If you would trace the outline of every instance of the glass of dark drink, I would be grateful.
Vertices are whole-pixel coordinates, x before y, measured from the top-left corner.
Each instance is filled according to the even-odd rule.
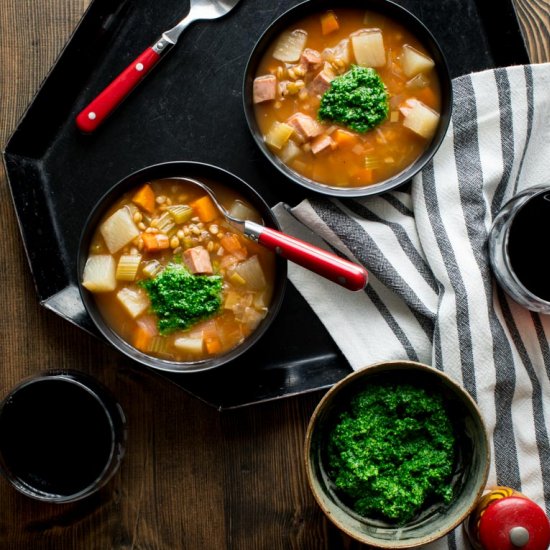
[[[547,270],[548,262],[547,250],[544,244],[546,237],[550,236],[550,186],[536,186],[518,193],[505,205],[495,219],[489,235],[489,254],[491,266],[499,284],[517,302],[530,310],[550,315],[550,278]]]
[[[87,497],[105,485],[117,470],[123,456],[126,433],[126,423],[124,414],[120,406],[109,391],[95,379],[83,373],[72,371],[51,371],[27,378],[11,390],[0,405],[0,468],[10,483],[23,494],[39,500],[57,503],[72,502]]]

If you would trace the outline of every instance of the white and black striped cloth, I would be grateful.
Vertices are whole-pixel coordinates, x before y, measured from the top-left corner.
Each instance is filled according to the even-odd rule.
[[[454,79],[454,107],[451,125],[439,152],[408,188],[365,199],[345,200],[318,198],[301,203],[288,213],[280,204],[274,209],[285,231],[339,252],[363,264],[370,272],[369,284],[363,293],[351,293],[298,267],[290,265],[290,279],[318,315],[355,370],[380,360],[409,359],[433,365],[460,381],[478,403],[488,427],[492,443],[492,464],[488,484],[502,484],[524,492],[550,513],[550,317],[533,313],[514,303],[496,284],[488,263],[487,238],[492,221],[504,203],[520,190],[533,185],[550,184],[550,63],[497,69]],[[428,547],[434,549],[461,549],[469,547],[460,528],[446,538]],[[532,235],[541,241],[541,254],[546,253],[548,235]]]

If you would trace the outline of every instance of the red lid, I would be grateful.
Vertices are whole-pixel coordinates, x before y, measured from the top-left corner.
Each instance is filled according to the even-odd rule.
[[[550,543],[550,523],[544,511],[535,503],[529,499],[517,496],[511,496],[497,500],[490,504],[480,519],[479,528],[479,540],[485,550],[548,550]]]

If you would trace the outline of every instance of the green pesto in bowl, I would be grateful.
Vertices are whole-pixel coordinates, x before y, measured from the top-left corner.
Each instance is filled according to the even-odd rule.
[[[447,412],[441,395],[410,384],[385,383],[371,385],[352,398],[348,409],[342,412],[331,431],[328,440],[328,474],[339,493],[349,501],[351,509],[362,516],[374,518],[401,525],[414,518],[431,499],[440,499],[447,505],[454,495],[451,480],[456,459],[455,454],[456,439],[452,423]]]
[[[315,499],[329,520],[354,539],[375,548],[391,550],[417,548],[439,539],[462,523],[475,506],[485,487],[489,470],[490,452],[488,436],[481,414],[474,400],[460,384],[438,369],[413,361],[395,360],[369,365],[346,376],[324,395],[312,415],[307,429],[304,450],[306,472],[309,485]],[[414,460],[407,460],[407,443],[419,452]],[[358,452],[365,442],[374,449],[371,454]],[[429,480],[433,490],[421,494]],[[345,493],[342,486],[347,484],[353,494]],[[447,464],[451,464],[451,473],[447,475]],[[429,441],[425,448],[420,441]],[[357,502],[367,495],[364,502]]]

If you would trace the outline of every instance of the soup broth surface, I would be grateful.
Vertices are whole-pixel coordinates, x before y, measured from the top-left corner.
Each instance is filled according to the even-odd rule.
[[[353,9],[336,9],[330,12],[313,14],[295,23],[273,43],[260,62],[255,80],[276,77],[276,92],[274,97],[268,95],[267,82],[261,83],[264,89],[253,97],[256,121],[270,150],[295,172],[319,183],[339,187],[362,187],[380,182],[398,174],[415,162],[429,146],[438,123],[441,106],[440,84],[426,48],[402,25],[379,13]],[[387,119],[373,129],[363,133],[355,132],[343,124],[319,119],[318,113],[322,97],[334,79],[349,71],[355,64],[374,68],[382,79],[388,93],[389,113]],[[355,35],[381,32],[383,44],[383,61],[371,65],[359,63],[352,42]],[[275,58],[285,34],[303,30],[307,35],[300,60],[287,63]],[[322,127],[312,132],[312,136],[304,136],[300,128],[293,127],[292,118],[297,113],[305,114]],[[323,35],[322,19],[331,12],[336,21],[337,28]],[[405,51],[412,52],[421,65],[428,59],[423,70],[404,64]],[[288,125],[294,130],[288,138],[284,135],[279,141],[273,138],[274,133],[280,138],[278,131],[273,132],[281,123]],[[416,128],[422,135],[406,126],[404,121],[411,113],[411,106],[419,107],[414,114]],[[312,50],[319,55],[320,61],[315,64],[315,53],[307,60],[305,55]]]

